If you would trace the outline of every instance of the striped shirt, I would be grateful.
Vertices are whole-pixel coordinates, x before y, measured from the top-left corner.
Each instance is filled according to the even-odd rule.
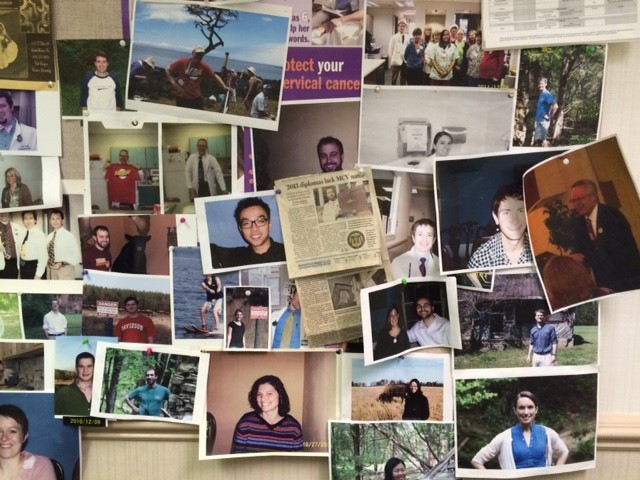
[[[235,429],[231,453],[251,453],[277,451],[303,451],[303,436],[301,426],[297,420],[291,416],[287,414],[278,422],[272,425],[268,423],[255,412],[248,412],[241,417],[236,426]]]

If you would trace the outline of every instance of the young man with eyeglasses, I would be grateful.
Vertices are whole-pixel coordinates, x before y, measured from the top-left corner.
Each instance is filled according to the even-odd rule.
[[[235,209],[234,214],[239,233],[248,245],[247,247],[224,248],[214,244],[210,244],[213,268],[225,268],[267,263],[282,262],[286,260],[285,256],[284,245],[273,240],[270,235],[272,229],[271,212],[269,205],[258,197],[248,197],[239,201]]]

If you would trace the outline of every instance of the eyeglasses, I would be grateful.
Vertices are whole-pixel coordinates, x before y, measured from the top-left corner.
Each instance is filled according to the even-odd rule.
[[[268,224],[269,220],[269,219],[263,216],[261,216],[257,219],[252,221],[250,220],[242,220],[239,225],[242,230],[248,230],[252,228],[254,224],[258,227],[263,227]]]

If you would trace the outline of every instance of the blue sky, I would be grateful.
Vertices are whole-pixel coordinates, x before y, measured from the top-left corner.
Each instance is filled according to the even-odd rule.
[[[225,45],[208,54],[212,55],[215,51],[216,56],[229,52],[232,58],[258,63],[273,65],[284,65],[288,36],[288,17],[240,11],[237,19],[228,23],[224,28],[218,31]],[[207,41],[200,31],[193,26],[194,17],[188,14],[183,5],[165,4],[152,4],[137,2],[133,40],[133,45],[142,44],[184,51],[190,53],[196,44],[206,46]],[[279,7],[274,7],[274,12],[283,10]],[[235,7],[231,4],[230,9]]]
[[[98,341],[117,343],[118,339],[115,337],[89,336],[60,336],[55,339],[56,345],[56,351],[55,368],[62,370],[75,370],[75,357],[81,352],[89,352],[95,356],[96,352],[96,345]]]
[[[440,358],[434,358],[423,356],[405,356],[388,360],[383,362],[365,367],[363,359],[354,359],[352,362],[352,380],[356,382],[362,382],[369,383],[384,379],[389,380],[401,380],[408,383],[412,378],[416,378],[422,382],[444,382],[444,359]]]

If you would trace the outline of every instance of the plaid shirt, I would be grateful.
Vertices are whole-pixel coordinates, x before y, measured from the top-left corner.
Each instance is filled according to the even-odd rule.
[[[501,233],[497,232],[486,242],[479,247],[474,253],[469,261],[468,268],[481,268],[511,265],[508,256],[503,248],[501,240]],[[520,265],[533,263],[533,257],[529,243],[528,232],[525,232],[524,243],[524,248],[519,257],[517,264]]]

